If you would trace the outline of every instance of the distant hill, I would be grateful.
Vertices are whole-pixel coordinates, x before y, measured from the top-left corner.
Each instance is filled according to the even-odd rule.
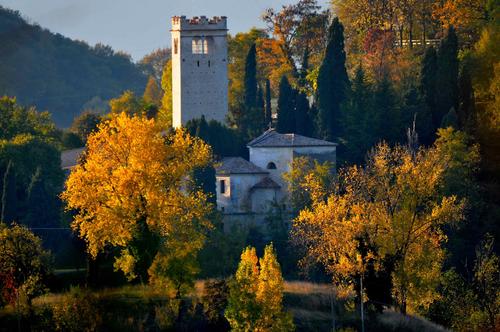
[[[28,23],[19,13],[0,6],[0,95],[16,96],[22,105],[35,105],[37,110],[48,110],[59,127],[68,127],[75,116],[83,110],[84,105],[96,105],[119,95],[125,90],[129,89],[137,93],[142,93],[148,79],[131,60],[130,56],[119,52],[114,52],[111,47],[100,44],[92,47],[84,42],[72,40],[59,34],[55,34],[37,25]]]

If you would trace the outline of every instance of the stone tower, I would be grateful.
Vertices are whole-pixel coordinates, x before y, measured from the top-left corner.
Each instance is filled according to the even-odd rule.
[[[172,75],[173,127],[182,127],[189,119],[200,118],[203,114],[207,120],[213,119],[224,123],[228,108],[227,45],[227,18],[223,16],[209,19],[205,16],[189,18],[182,16],[173,16],[172,21]]]

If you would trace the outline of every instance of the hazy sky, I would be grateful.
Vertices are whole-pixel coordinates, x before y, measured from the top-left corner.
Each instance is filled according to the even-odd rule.
[[[116,50],[123,50],[131,54],[136,61],[154,49],[170,45],[170,17],[175,15],[198,16],[202,15],[211,16],[228,16],[228,28],[232,34],[247,30],[254,26],[265,27],[259,17],[264,9],[269,7],[278,8],[284,4],[296,2],[293,0],[147,0],[0,0],[0,5],[20,11],[22,15],[50,30],[71,38],[83,40],[92,45],[99,42],[111,45]],[[317,0],[326,7],[330,0]]]

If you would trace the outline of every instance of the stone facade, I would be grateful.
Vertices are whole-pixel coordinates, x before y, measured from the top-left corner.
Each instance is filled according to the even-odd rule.
[[[179,127],[185,124],[189,120],[203,116],[208,120],[213,119],[224,123],[228,110],[228,86],[227,63],[227,17],[214,17],[210,19],[204,16],[189,18],[182,16],[173,16],[172,21],[172,88],[173,110],[173,127]]]
[[[238,157],[224,158],[216,169],[216,183],[217,205],[218,209],[224,213],[224,220],[225,228],[229,229],[234,225],[263,225],[266,218],[272,210],[279,206],[285,214],[291,212],[288,199],[287,186],[282,175],[290,170],[294,158],[305,156],[323,162],[328,161],[335,165],[336,157],[336,148],[337,144],[294,134],[280,134],[270,129],[247,145],[249,149],[249,161]]]

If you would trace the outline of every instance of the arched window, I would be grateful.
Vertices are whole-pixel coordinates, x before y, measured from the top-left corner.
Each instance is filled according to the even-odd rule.
[[[267,169],[275,169],[277,168],[275,163],[273,162],[269,162],[267,165]]]

